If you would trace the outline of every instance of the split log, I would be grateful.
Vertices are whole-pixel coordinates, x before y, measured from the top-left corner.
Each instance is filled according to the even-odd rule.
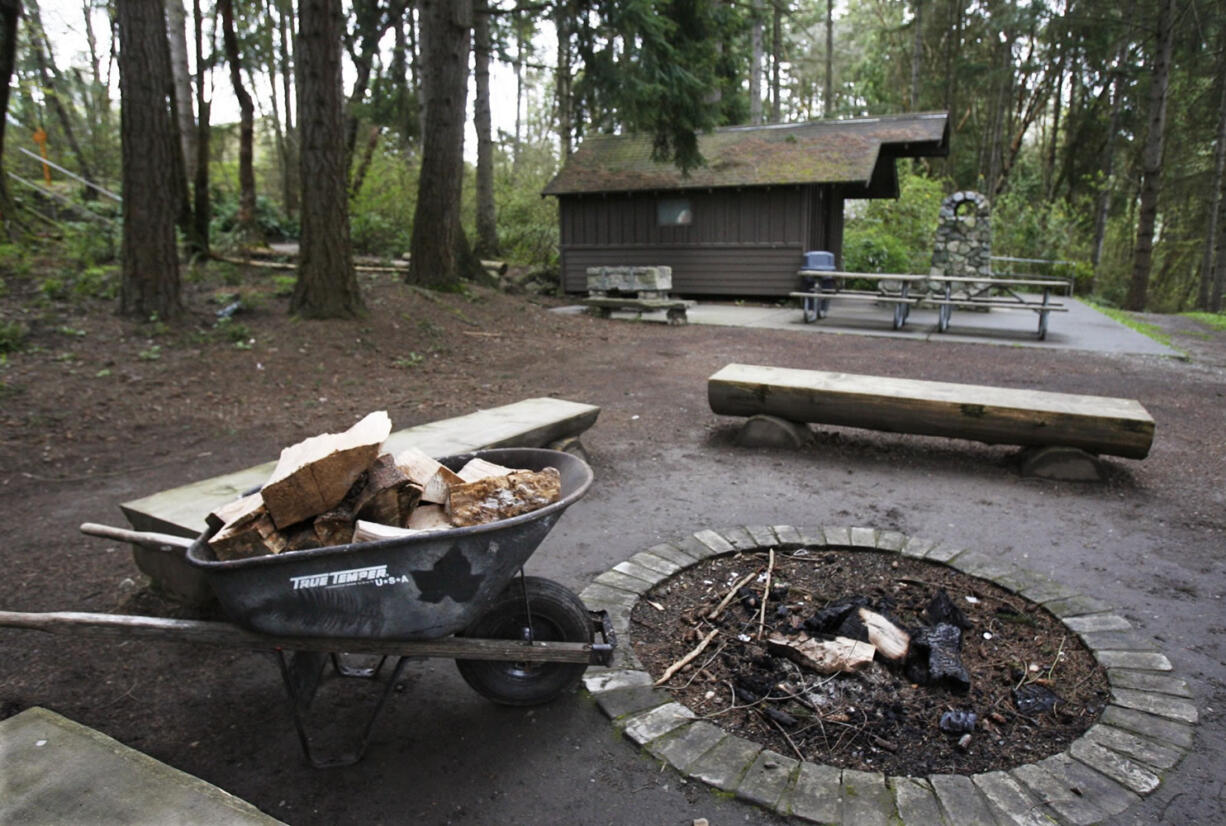
[[[358,520],[354,526],[353,542],[362,542],[411,537],[430,533],[441,528],[421,529],[414,529],[402,527],[396,527],[384,524],[362,520]]]
[[[348,544],[354,541],[354,516],[350,509],[342,507],[327,512],[318,516],[313,520],[312,527],[316,537],[323,547],[327,547]]]
[[[886,660],[899,661],[907,656],[910,645],[910,635],[885,617],[862,606],[858,611],[858,615],[866,627],[869,641]]]
[[[452,486],[447,511],[453,524],[459,527],[476,525],[508,518],[533,511],[559,500],[561,496],[560,474],[555,468],[545,468],[540,471],[516,471],[504,476],[488,477],[475,482]]]
[[[420,499],[424,502],[445,505],[448,501],[451,485],[464,482],[459,475],[418,449],[410,447],[395,456],[395,463],[412,481],[423,489]]]
[[[772,653],[786,657],[821,674],[845,673],[856,671],[872,662],[876,650],[873,645],[843,637],[837,637],[829,641],[815,640],[802,633],[795,641],[775,631],[768,637],[768,647]]]
[[[259,492],[228,502],[210,513],[206,517],[206,524],[216,532],[220,533],[227,528],[234,530],[240,527],[247,521],[252,521],[265,512],[264,503]]]
[[[286,549],[286,540],[277,530],[275,525],[267,513],[262,510],[256,516],[243,520],[235,526],[225,528],[211,539],[209,545],[219,562],[262,555],[279,553]]]
[[[504,467],[480,458],[474,458],[467,463],[458,471],[458,475],[464,482],[469,483],[493,476],[504,476],[512,472],[511,468]]]
[[[385,454],[378,457],[368,470],[365,483],[355,500],[353,512],[357,518],[398,527],[406,525],[423,492],[423,488],[417,485],[399,468],[391,455]]]
[[[431,504],[417,506],[411,515],[407,527],[411,529],[423,531],[446,529],[455,527],[448,518],[443,505]]]
[[[391,423],[386,411],[378,411],[368,415],[344,433],[315,436],[283,450],[271,477],[262,489],[261,493],[271,519],[278,527],[285,527],[326,512],[340,504],[359,477],[377,457],[383,441],[390,435]]]

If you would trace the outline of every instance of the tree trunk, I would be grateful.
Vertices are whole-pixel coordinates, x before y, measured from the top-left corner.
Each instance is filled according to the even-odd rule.
[[[169,43],[178,129],[188,180],[194,180],[196,159],[195,136],[195,125],[193,113],[191,84],[188,60],[186,32],[186,15],[182,0],[165,0],[167,12]]]
[[[16,235],[14,207],[7,186],[7,176],[3,161],[8,104],[10,93],[10,82],[14,70],[17,46],[17,31],[21,10],[20,0],[0,0],[0,224],[3,228],[5,236],[11,239]]]
[[[476,13],[475,18],[473,51],[474,55],[475,82],[474,121],[477,143],[476,192],[476,227],[477,239],[475,253],[479,258],[496,258],[499,254],[494,193],[494,152],[490,98],[490,62],[492,49],[489,16],[485,13]]]
[[[196,227],[190,237],[194,247],[190,251],[208,257],[210,250],[210,238],[211,208],[209,186],[209,157],[211,136],[210,113],[210,103],[205,95],[206,83],[206,73],[204,55],[203,17],[200,5],[201,0],[193,0],[193,23],[197,72],[196,79],[197,131],[194,143],[196,154],[194,161],[193,192],[193,219]]]
[[[50,106],[60,125],[70,150],[77,161],[81,177],[94,184],[97,180],[90,162],[82,151],[68,112],[60,98],[61,76],[55,64],[51,45],[43,28],[37,2],[31,2],[25,12],[31,24],[31,44],[45,102]],[[84,197],[90,201],[98,196],[92,188],[86,188]]]
[[[762,102],[761,98],[762,76],[763,46],[762,0],[753,0],[751,14],[751,61],[749,83],[749,112],[751,124],[762,124]]]
[[[291,0],[277,0],[280,16],[278,28],[278,46],[282,85],[282,95],[285,111],[284,115],[285,155],[282,180],[285,214],[291,219],[298,214],[300,189],[299,172],[299,138],[295,127],[293,74],[294,70],[294,57],[291,52],[293,40],[293,10]]]
[[[833,0],[827,0],[827,6],[825,22],[826,36],[825,63],[824,104],[823,108],[824,116],[828,118],[833,116],[834,108],[833,65]]]
[[[1153,241],[1161,184],[1171,56],[1173,46],[1174,0],[1160,0],[1157,25],[1157,35],[1148,105],[1148,128],[1143,155],[1143,175],[1139,206],[1137,238],[1134,251],[1132,273],[1124,306],[1126,310],[1141,311],[1146,308],[1152,263]]]
[[[514,140],[512,162],[512,180],[517,182],[521,156],[523,100],[524,94],[523,59],[526,39],[522,22],[517,15],[514,25],[516,44],[514,71],[516,83],[516,98],[514,132]]]
[[[1198,309],[1206,310],[1210,308],[1213,290],[1215,251],[1218,259],[1226,255],[1226,250],[1219,245],[1218,232],[1223,182],[1226,177],[1226,52],[1219,51],[1217,76],[1222,87],[1219,102],[1219,118],[1215,151],[1214,175],[1210,185],[1209,203],[1197,303]],[[1226,35],[1221,40],[1226,41]]]
[[[349,229],[341,57],[341,39],[345,24],[340,0],[300,0],[296,67],[302,191],[301,233],[298,278],[290,303],[290,313],[307,318],[357,318],[366,313],[353,267]]]
[[[772,24],[771,75],[771,123],[777,123],[781,121],[781,64],[783,57],[782,26],[783,6],[784,0],[772,0],[773,11]]]
[[[240,195],[237,220],[240,243],[244,246],[260,246],[264,242],[256,218],[256,198],[253,160],[254,146],[254,104],[242,81],[240,57],[234,23],[233,0],[218,0],[218,8],[221,13],[223,29],[223,41],[232,87],[240,109],[239,183]]]
[[[555,88],[559,141],[562,159],[564,161],[570,158],[572,151],[572,134],[571,111],[572,106],[571,89],[571,17],[570,10],[565,3],[559,1],[555,16],[555,28],[557,35],[557,61],[555,79]]]
[[[918,111],[918,105],[923,44],[923,0],[914,0],[914,15],[912,24],[914,28],[912,43],[910,92],[907,111]]]
[[[421,5],[421,41],[426,118],[418,194],[412,231],[410,267],[406,277],[408,283],[438,289],[453,289],[463,274],[466,263],[461,256],[467,249],[460,221],[464,137],[472,0],[422,0]]]
[[[169,52],[162,4],[136,0],[118,0],[117,11],[120,48],[119,56],[123,169],[123,206],[122,275],[119,302],[120,314],[147,319],[155,315],[162,320],[176,318],[181,312],[179,271],[174,221],[178,208],[172,188],[165,186],[165,172],[173,167],[176,140],[164,82],[169,72]]]

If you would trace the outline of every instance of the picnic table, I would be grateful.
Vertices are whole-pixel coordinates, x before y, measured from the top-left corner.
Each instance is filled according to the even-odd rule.
[[[1054,291],[1071,289],[1066,280],[1025,277],[976,276],[953,276],[801,270],[801,277],[814,283],[811,290],[788,293],[792,297],[801,299],[804,322],[809,323],[826,317],[832,300],[872,301],[893,305],[893,330],[903,329],[912,307],[922,303],[938,307],[938,332],[946,332],[949,328],[954,308],[1026,310],[1038,313],[1038,339],[1045,340],[1048,328],[1048,317],[1051,312],[1068,312],[1066,305],[1053,300]],[[850,281],[873,282],[873,288],[847,288]]]

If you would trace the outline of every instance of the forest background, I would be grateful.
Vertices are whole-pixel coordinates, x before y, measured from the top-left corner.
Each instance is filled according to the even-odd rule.
[[[352,253],[395,258],[413,250],[409,283],[450,289],[483,258],[508,260],[518,271],[549,275],[557,266],[557,204],[538,193],[587,134],[641,130],[654,136],[658,156],[685,169],[702,162],[694,136],[717,126],[941,110],[951,115],[950,157],[901,162],[901,199],[849,203],[843,268],[854,271],[927,272],[939,200],[957,188],[984,191],[993,204],[993,255],[1059,261],[1039,274],[1065,274],[1102,305],[1163,312],[1220,311],[1226,265],[1226,20],[1216,0],[807,0],[497,0],[165,0],[163,5],[117,0],[0,0],[0,73],[7,68],[1,211],[10,243],[0,245],[0,275],[21,275],[48,249],[71,264],[43,278],[41,291],[117,300],[122,314],[172,318],[179,299],[139,280],[186,259],[188,278],[211,254],[232,254],[278,240],[303,240],[299,277],[282,276],[294,312],[308,316],[362,314],[361,298],[334,273],[352,269]],[[172,254],[152,255],[154,226],[166,219]],[[311,296],[307,260],[327,261],[322,292]],[[0,351],[20,346],[21,322],[4,320]],[[163,120],[174,145],[138,147],[138,140],[161,133]],[[139,165],[153,175],[129,177]]]

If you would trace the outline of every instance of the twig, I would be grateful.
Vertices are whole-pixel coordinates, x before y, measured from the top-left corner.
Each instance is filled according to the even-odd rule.
[[[1058,663],[1064,647],[1067,637],[1067,636],[1063,634],[1060,645],[1046,676],[1047,681],[1051,681],[1055,668]]]
[[[800,761],[804,762],[806,758],[797,746],[785,729],[776,721],[768,716],[767,718],[780,732],[791,747]]]
[[[720,629],[713,629],[695,648],[679,660],[675,662],[667,668],[663,674],[653,685],[657,686],[661,685],[669,680],[675,673],[697,657],[718,634]]]
[[[714,653],[701,664],[694,672],[693,676],[683,685],[678,688],[682,689],[688,688],[704,671],[720,654],[726,647],[726,643],[721,642]]]
[[[766,574],[765,587],[762,598],[759,619],[757,635],[757,639],[761,640],[764,630],[764,626],[767,606],[769,598],[772,577],[775,560],[775,553],[773,548],[769,550],[768,565]]]
[[[755,576],[757,572],[753,571],[734,584],[726,595],[716,608],[707,615],[707,620],[715,620],[719,615],[723,611],[736,595],[737,591],[747,583]]]

